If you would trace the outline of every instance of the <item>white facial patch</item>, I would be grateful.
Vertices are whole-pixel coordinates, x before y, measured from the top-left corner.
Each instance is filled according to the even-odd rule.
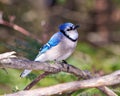
[[[65,34],[69,36],[71,39],[76,40],[78,38],[78,34],[77,30],[72,30],[70,31],[66,31]]]

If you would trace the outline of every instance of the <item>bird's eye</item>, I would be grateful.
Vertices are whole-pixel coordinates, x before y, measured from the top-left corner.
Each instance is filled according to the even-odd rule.
[[[72,30],[72,28],[71,26],[69,29],[66,30],[68,31]]]
[[[70,29],[67,29],[67,31],[70,31]]]

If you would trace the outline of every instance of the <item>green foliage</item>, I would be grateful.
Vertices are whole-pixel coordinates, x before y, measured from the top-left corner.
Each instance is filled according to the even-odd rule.
[[[81,51],[82,52],[92,55],[95,55],[97,51],[97,49],[96,49],[92,46],[89,44],[83,42],[82,44],[82,42],[78,44],[77,50]]]
[[[37,76],[36,74],[31,73],[25,78],[30,80],[31,80],[31,81],[35,79]]]
[[[120,96],[120,87],[119,87],[111,90],[115,91],[114,92],[118,94],[118,96]],[[118,85],[120,86],[120,84]]]
[[[21,90],[17,87],[19,86],[15,86],[12,90],[13,92],[17,92]]]
[[[15,45],[5,44],[3,45],[6,47],[10,49],[11,50],[12,50],[16,51],[19,55],[23,55],[27,58],[31,60],[34,60],[35,57],[38,53],[41,46],[42,45],[37,42],[37,41],[26,37],[26,39],[25,40],[15,39],[14,43],[15,41]]]
[[[116,4],[114,5],[118,5],[120,8],[120,0],[111,0]]]
[[[66,2],[66,0],[57,0],[57,3],[60,4],[65,4]]]
[[[72,96],[105,96],[105,95],[101,93],[98,89],[92,88],[91,89],[81,90],[79,90],[73,93]]]

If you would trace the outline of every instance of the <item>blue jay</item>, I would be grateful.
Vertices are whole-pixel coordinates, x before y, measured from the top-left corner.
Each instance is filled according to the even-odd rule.
[[[78,29],[79,25],[75,25],[71,23],[65,23],[59,26],[59,32],[55,33],[45,45],[41,48],[40,49],[40,50],[34,61],[38,61],[42,62],[47,61],[61,61],[67,59],[73,52],[76,46],[78,38],[78,33],[76,29],[77,27]],[[28,75],[32,70],[28,70],[26,69],[21,73],[20,77],[24,77]]]

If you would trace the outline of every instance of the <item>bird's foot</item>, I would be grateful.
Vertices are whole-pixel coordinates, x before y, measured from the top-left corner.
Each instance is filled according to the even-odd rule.
[[[67,73],[69,70],[70,65],[67,63],[68,62],[64,60],[63,59],[61,64],[63,68],[66,66]],[[65,65],[65,66],[64,67],[64,65]]]
[[[62,63],[68,64],[67,61],[63,60],[62,59]]]

